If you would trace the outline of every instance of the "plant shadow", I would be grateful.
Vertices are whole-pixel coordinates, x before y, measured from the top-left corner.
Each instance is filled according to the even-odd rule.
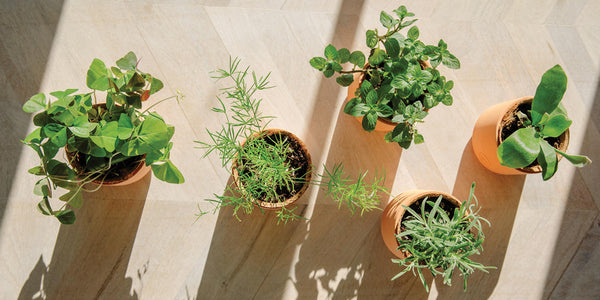
[[[6,128],[0,134],[3,145],[0,151],[0,172],[2,176],[0,182],[0,225],[3,218],[11,190],[14,186],[16,172],[25,171],[16,169],[21,157],[21,153],[24,146],[20,141],[26,137],[32,116],[22,110],[23,103],[30,97],[39,92],[62,11],[64,0],[34,1],[11,0],[2,2],[0,33],[2,40],[0,44],[0,88],[3,92],[2,108],[0,112],[0,128]]]
[[[74,297],[80,299],[96,299],[100,298],[117,299],[139,299],[138,291],[132,291],[132,279],[125,276],[146,199],[151,179],[151,172],[148,172],[142,179],[129,185],[116,187],[102,186],[97,192],[84,192],[84,205],[76,213],[77,221],[72,225],[61,225],[59,231],[50,263],[46,266],[41,256],[23,286],[18,299],[69,299]],[[138,271],[138,276],[143,276],[143,272]]]
[[[302,224],[297,233],[299,251],[298,258],[293,267],[293,276],[292,280],[295,291],[300,299],[311,299],[322,298],[343,299],[354,297],[369,299],[380,298],[382,292],[394,291],[396,284],[402,288],[402,283],[389,281],[393,275],[394,267],[390,260],[392,256],[385,246],[380,236],[379,226],[382,210],[366,212],[362,216],[357,211],[353,216],[344,203],[339,206],[328,197],[322,188],[318,193],[311,220]],[[390,190],[394,182],[401,154],[401,148],[396,144],[388,144],[383,141],[384,133],[378,132],[369,133],[364,130],[356,118],[340,113],[338,117],[326,163],[327,168],[331,169],[335,163],[343,162],[345,172],[354,180],[359,174],[368,171],[366,178],[369,182],[377,173],[385,173],[386,179],[383,185]],[[389,196],[382,193],[380,206],[381,210],[388,202]]]
[[[486,169],[478,160],[473,150],[470,139],[464,149],[452,194],[459,199],[464,201],[468,199],[471,183],[476,182],[475,195],[479,202],[481,209],[480,215],[489,220],[491,228],[484,224],[483,229],[485,235],[484,250],[482,254],[471,259],[486,266],[494,266],[498,269],[488,270],[489,274],[484,272],[476,271],[468,277],[468,291],[463,291],[462,277],[458,276],[458,271],[454,275],[451,282],[455,283],[451,287],[444,285],[441,276],[435,279],[436,288],[438,292],[438,299],[486,299],[490,297],[496,286],[501,272],[520,200],[525,180],[525,175],[498,175]]]
[[[275,215],[275,211],[264,211],[264,215],[257,206],[251,214],[246,214],[242,211],[237,212],[239,219],[234,216],[232,207],[220,207],[204,270],[196,296],[199,299],[240,299],[253,298],[257,293],[261,285],[298,226],[300,222],[294,221],[278,224]],[[297,212],[303,213],[307,205],[297,205]],[[226,186],[234,184],[231,175]],[[225,195],[232,196],[228,190]]]

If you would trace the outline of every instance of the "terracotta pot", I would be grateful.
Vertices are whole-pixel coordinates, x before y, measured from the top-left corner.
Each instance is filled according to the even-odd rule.
[[[497,155],[497,150],[502,141],[501,135],[502,129],[502,121],[513,113],[520,104],[533,101],[533,97],[525,97],[497,104],[489,108],[480,115],[475,125],[472,136],[472,144],[474,152],[481,164],[494,173],[506,175],[519,175],[535,173],[540,173],[543,169],[538,165],[516,169],[501,165]],[[566,151],[569,143],[569,131],[568,129],[558,138],[560,143],[559,150]],[[558,161],[563,157],[558,154]]]
[[[256,137],[264,133],[267,135],[279,134],[284,135],[290,139],[295,141],[299,144],[302,151],[307,159],[308,169],[304,178],[305,182],[301,189],[291,197],[282,202],[269,202],[256,199],[249,199],[253,202],[256,203],[261,207],[265,209],[271,209],[275,210],[290,205],[302,196],[307,189],[312,176],[312,162],[309,151],[304,143],[295,135],[287,131],[280,129],[267,129],[263,131],[255,134],[252,137]],[[237,160],[234,160],[232,168],[232,172],[235,184],[241,189],[245,189],[240,179],[237,167]],[[246,141],[242,142],[243,147]]]
[[[364,80],[364,73],[354,73],[354,79],[352,84],[348,88],[348,93],[345,102],[346,103],[355,97],[355,92],[360,86]],[[378,117],[377,123],[374,132],[388,132],[392,131],[399,124],[391,122],[391,119],[387,118]],[[431,68],[430,62],[425,61],[419,61],[423,69]],[[356,120],[362,125],[362,117],[355,117]],[[369,66],[368,62],[364,67],[365,68]]]
[[[435,201],[441,194],[444,199],[449,201],[455,206],[460,207],[461,201],[449,194],[442,192],[427,190],[409,190],[411,191],[404,192],[394,198],[384,209],[381,221],[381,232],[383,240],[388,249],[397,257],[403,259],[410,255],[410,253],[404,251],[398,250],[399,245],[395,236],[401,232],[401,221],[407,210],[401,206],[404,205],[408,207],[418,200],[426,197],[430,200]]]
[[[140,180],[151,170],[151,167],[145,165],[145,153],[142,158],[135,168],[129,173],[122,178],[108,179],[103,180],[99,179],[94,180],[91,182],[98,185],[109,186],[122,186],[131,184]],[[65,151],[69,164],[75,169],[84,169],[83,166],[78,165],[73,158],[76,153],[67,151],[67,147],[65,145]],[[106,108],[106,103],[101,103],[99,104],[93,104],[93,108],[101,107]]]

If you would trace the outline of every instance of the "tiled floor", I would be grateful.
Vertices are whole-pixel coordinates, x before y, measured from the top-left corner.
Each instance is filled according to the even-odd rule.
[[[478,1],[329,1],[270,0],[262,1],[180,1],[3,0],[0,6],[0,87],[2,91],[0,171],[0,299],[349,299],[487,299],[597,299],[600,295],[600,215],[600,18],[600,1]],[[227,208],[194,220],[199,207],[205,210],[212,208],[204,199],[222,191],[230,178],[214,154],[205,159],[192,141],[207,139],[205,128],[216,128],[220,120],[209,110],[221,85],[210,78],[209,71],[226,66],[230,56],[236,56],[260,74],[271,72],[271,82],[278,87],[262,92],[264,114],[278,116],[271,126],[292,131],[306,142],[317,170],[343,160],[349,172],[385,170],[392,195],[414,188],[447,191],[464,200],[471,182],[475,181],[484,216],[491,221],[480,262],[499,267],[488,274],[472,274],[465,294],[459,277],[452,287],[441,286],[441,281],[427,278],[435,287],[427,295],[418,279],[408,275],[390,282],[397,270],[379,235],[380,210],[355,217],[326,198],[324,192],[313,186],[297,203],[310,220],[277,226],[271,212],[264,216],[258,211],[238,222]],[[31,118],[20,106],[33,94],[71,88],[85,89],[85,71],[94,57],[111,63],[132,49],[141,59],[140,68],[162,79],[167,87],[157,98],[179,91],[186,95],[182,103],[163,103],[155,109],[176,127],[172,157],[187,179],[184,185],[170,185],[149,177],[132,187],[107,189],[88,195],[75,225],[66,227],[36,211],[32,186],[36,179],[25,171],[37,164],[35,153],[18,142],[32,129]],[[347,91],[309,66],[310,57],[321,55],[326,44],[365,50],[364,32],[379,26],[379,10],[392,11],[402,3],[417,15],[422,40],[432,44],[442,37],[463,64],[460,70],[442,70],[455,84],[453,106],[434,108],[419,129],[427,142],[402,151],[396,145],[382,143],[382,134],[362,132],[359,122],[339,112]],[[563,161],[555,178],[544,183],[539,176],[499,176],[481,167],[470,146],[471,130],[479,114],[493,104],[533,94],[543,72],[558,62],[570,78],[564,103],[572,119],[570,153],[586,153],[595,163],[580,170]]]

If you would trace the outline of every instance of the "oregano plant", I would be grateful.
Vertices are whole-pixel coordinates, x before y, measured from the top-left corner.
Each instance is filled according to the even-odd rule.
[[[521,126],[501,143],[496,151],[501,165],[513,168],[524,168],[535,162],[541,166],[543,180],[548,180],[556,173],[558,166],[558,154],[562,156],[577,167],[582,167],[592,162],[587,156],[571,155],[564,152],[551,145],[549,141],[562,135],[570,126],[573,122],[568,118],[566,110],[561,102],[567,87],[567,77],[560,65],[556,65],[544,73],[538,86],[529,111],[516,113]]]
[[[369,132],[374,130],[380,117],[395,125],[394,129],[385,135],[386,142],[396,142],[407,150],[412,142],[421,143],[425,140],[415,127],[417,123],[422,123],[429,110],[441,103],[448,106],[454,102],[450,92],[455,84],[440,74],[438,66],[443,65],[452,69],[460,68],[459,59],[449,52],[447,44],[441,39],[437,45],[427,45],[419,40],[419,28],[413,25],[418,19],[411,19],[415,15],[408,11],[405,6],[401,6],[393,11],[394,15],[381,11],[380,22],[384,29],[381,33],[378,29],[366,30],[366,45],[369,49],[368,55],[360,51],[351,52],[346,48],[337,49],[331,44],[324,49],[324,57],[313,57],[310,61],[311,66],[320,71],[328,78],[338,74],[336,82],[342,86],[349,86],[356,80],[353,75],[358,73],[361,81],[353,97],[345,105],[344,112],[355,117],[362,117],[362,128]],[[344,69],[344,64],[351,64],[351,69]],[[402,29],[407,29],[406,35],[401,33]]]
[[[75,214],[72,208],[79,208],[83,201],[81,192],[86,189],[86,184],[93,181],[100,182],[96,189],[105,181],[121,175],[116,168],[143,162],[151,167],[154,174],[158,179],[171,183],[184,183],[183,176],[170,159],[170,153],[173,143],[170,141],[174,133],[174,127],[166,123],[158,113],[150,111],[154,106],[162,102],[179,96],[168,97],[159,101],[142,111],[142,102],[163,88],[163,83],[153,76],[138,69],[138,59],[132,51],[116,62],[116,67],[107,68],[104,62],[98,59],[93,60],[87,73],[86,84],[92,91],[85,93],[77,94],[78,89],[51,92],[49,97],[42,93],[32,96],[23,106],[23,110],[28,113],[34,113],[33,124],[38,127],[21,142],[33,148],[40,158],[40,165],[30,169],[29,173],[40,176],[34,187],[34,193],[42,197],[37,207],[42,214],[55,216],[62,224],[71,224],[75,222]],[[57,156],[63,147],[66,153],[67,162],[58,161]],[[62,203],[58,209],[54,209],[51,203],[51,198],[58,198]],[[104,102],[98,102],[100,92],[105,92]],[[67,192],[59,196],[57,188],[64,188]]]

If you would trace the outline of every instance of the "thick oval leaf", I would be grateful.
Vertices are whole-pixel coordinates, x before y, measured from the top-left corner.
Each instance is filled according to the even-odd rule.
[[[542,168],[542,176],[544,181],[548,180],[556,173],[557,169],[557,156],[555,150],[551,145],[544,141],[540,141],[540,148],[541,150],[537,158],[538,162]]]
[[[568,154],[561,151],[557,149],[554,150],[564,157],[575,166],[578,167],[582,167],[592,162],[587,156],[571,155]]]
[[[371,106],[374,106],[376,103],[378,99],[378,95],[376,90],[371,90],[367,95],[365,99],[367,104]]]
[[[365,115],[370,109],[368,106],[363,103],[361,103],[359,98],[353,98],[345,105],[344,110],[345,113],[351,115],[355,117],[360,117]]]
[[[387,56],[386,52],[384,50],[380,49],[374,49],[374,50],[372,54],[369,58],[368,61],[370,65],[375,66],[376,66],[383,62]]]
[[[346,48],[342,48],[338,50],[338,57],[337,61],[342,64],[348,62],[351,54],[350,55],[350,51]]]
[[[366,45],[370,48],[374,48],[377,46],[378,40],[377,33],[373,30],[367,30],[366,35]]]
[[[394,24],[393,23],[393,17],[387,13],[383,11],[381,11],[380,16],[380,21],[382,25],[383,26],[388,29],[392,28]]]
[[[419,36],[419,30],[417,26],[413,26],[408,30],[407,37],[413,40],[417,40]]]
[[[160,80],[156,78],[152,78],[151,83],[150,89],[149,91],[149,95],[151,95],[161,90],[164,86],[164,85],[161,80]]]
[[[154,175],[159,179],[166,182],[180,184],[186,181],[181,173],[170,160],[166,160],[165,162],[160,164],[156,163],[151,165],[152,170]]]
[[[533,124],[538,124],[545,112],[546,113],[551,114],[560,102],[567,88],[567,78],[561,66],[560,65],[556,65],[543,74],[541,81],[537,88],[532,104],[532,110],[531,112]]]
[[[342,86],[346,87],[353,83],[353,76],[349,74],[344,74],[336,78],[336,82]]]
[[[45,215],[50,215],[52,214],[52,210],[47,196],[44,196],[42,200],[38,203],[37,208],[39,212]]]
[[[375,128],[377,121],[377,114],[375,111],[371,111],[365,115],[362,120],[362,125],[364,130],[370,132],[372,132]]]
[[[460,61],[453,55],[446,51],[442,56],[442,61],[443,65],[451,69],[459,69],[460,67]]]
[[[543,127],[541,134],[548,137],[558,137],[571,126],[572,121],[568,119],[563,115],[555,115],[548,120]]]
[[[351,53],[349,58],[349,62],[357,66],[362,68],[364,66],[365,62],[365,55],[360,51],[355,51]]]
[[[325,67],[327,63],[327,61],[325,58],[321,57],[314,57],[309,61],[311,66],[320,71],[322,71]]]
[[[515,168],[522,168],[527,166],[533,162],[537,158],[540,151],[540,138],[536,137],[536,130],[532,127],[525,128],[521,128],[512,134],[500,144],[497,151],[497,155],[501,164],[508,167]]]
[[[110,88],[109,81],[108,76],[107,78],[108,71],[105,65],[102,61],[98,59],[94,59],[87,72],[86,85],[90,88],[96,90],[105,91]]]
[[[23,106],[23,110],[28,113],[33,113],[37,112],[46,108],[46,96],[42,92],[31,97]]]
[[[393,58],[398,57],[400,52],[400,46],[398,42],[395,38],[388,38],[384,43],[385,48],[388,55]]]
[[[324,54],[328,61],[333,61],[337,60],[338,56],[338,52],[335,47],[331,44],[325,47]]]

